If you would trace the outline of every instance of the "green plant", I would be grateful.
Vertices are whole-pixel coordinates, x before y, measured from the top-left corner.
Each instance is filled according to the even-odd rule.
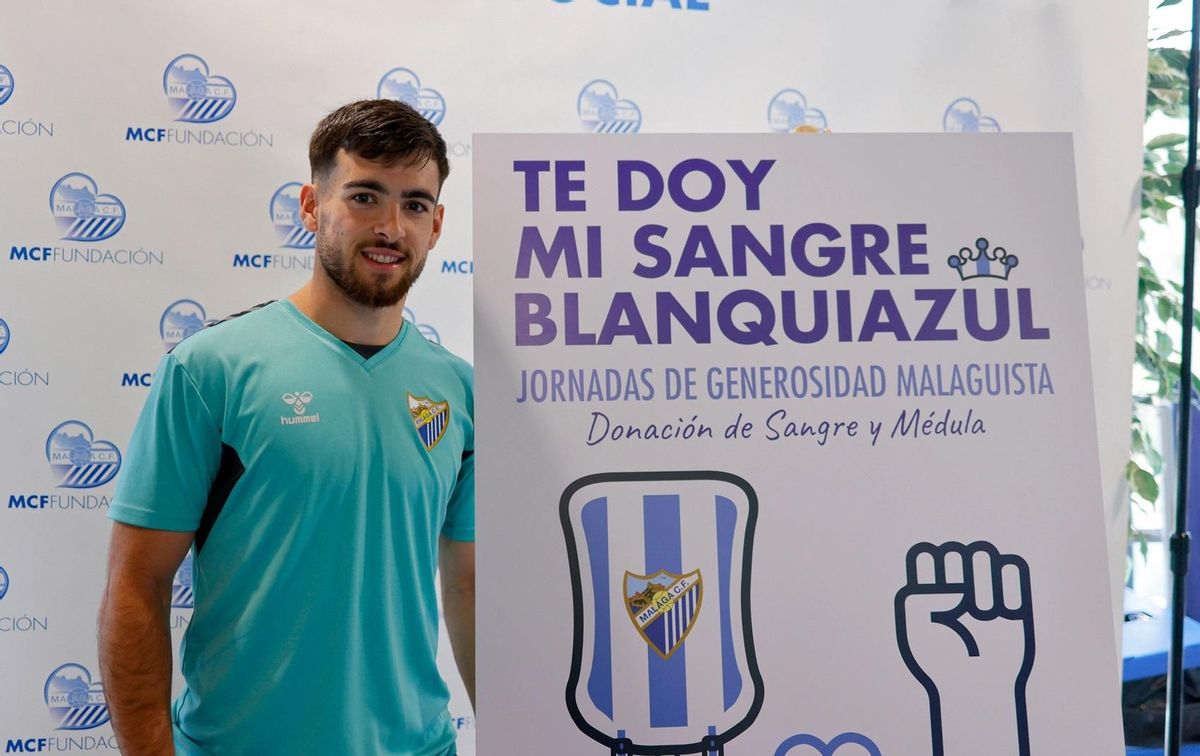
[[[1183,319],[1181,287],[1178,281],[1163,277],[1143,248],[1138,257],[1137,316],[1135,334],[1135,367],[1130,459],[1125,470],[1134,506],[1151,512],[1159,495],[1158,477],[1163,471],[1163,460],[1152,436],[1142,424],[1136,407],[1176,399],[1180,364],[1178,344]],[[1186,136],[1178,133],[1162,133],[1145,142],[1141,195],[1142,222],[1165,225],[1182,209],[1181,177],[1186,164]],[[1166,40],[1188,33],[1184,30],[1172,29],[1150,40],[1145,118],[1147,123],[1177,121],[1187,115],[1187,51],[1163,45]],[[1140,545],[1144,558],[1147,548],[1146,540],[1131,532]],[[1159,7],[1177,4],[1181,0],[1164,0]],[[1200,383],[1193,375],[1193,389],[1200,389]],[[1193,312],[1192,325],[1200,324]]]

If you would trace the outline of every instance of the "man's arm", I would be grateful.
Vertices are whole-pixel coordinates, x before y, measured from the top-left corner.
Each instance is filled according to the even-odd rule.
[[[443,536],[439,542],[439,566],[441,577],[443,608],[452,649],[458,670],[465,686],[473,709],[475,705],[475,543],[451,540]]]
[[[144,529],[117,522],[113,525],[108,564],[108,575],[99,615],[99,658],[112,724],[122,752],[127,756],[169,756],[174,754],[170,709],[172,652],[168,618],[173,577],[193,540],[193,533]]]

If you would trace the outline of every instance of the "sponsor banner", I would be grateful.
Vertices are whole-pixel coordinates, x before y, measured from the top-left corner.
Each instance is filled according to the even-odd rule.
[[[1065,135],[828,135],[480,136],[475,146],[476,220],[476,319],[479,558],[479,703],[494,723],[477,735],[484,754],[518,741],[575,754],[790,754],[860,749],[871,754],[1114,752],[1121,744],[1113,637],[1078,627],[1106,628],[1110,615],[1071,137]],[[522,611],[534,580],[540,604],[566,607],[531,619]],[[808,126],[811,112],[794,90],[777,96]],[[505,683],[520,676],[523,695],[512,696]],[[852,672],[871,669],[871,685]]]

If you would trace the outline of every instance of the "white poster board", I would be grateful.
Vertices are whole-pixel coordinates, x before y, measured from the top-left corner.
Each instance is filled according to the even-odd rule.
[[[479,577],[479,751],[588,754],[869,755],[1082,753],[1117,754],[1122,750],[1071,142],[1068,135],[479,136],[474,146]]]

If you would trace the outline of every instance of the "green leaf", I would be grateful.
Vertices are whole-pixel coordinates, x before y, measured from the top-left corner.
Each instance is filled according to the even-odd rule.
[[[1159,319],[1165,323],[1170,322],[1174,315],[1175,309],[1172,302],[1164,296],[1157,299],[1157,312]]]
[[[1159,486],[1153,475],[1149,472],[1139,467],[1134,472],[1133,478],[1131,482],[1135,491],[1139,497],[1148,502],[1154,503],[1157,499],[1159,494]]]
[[[1176,29],[1165,33],[1155,38],[1155,41],[1159,41],[1171,38],[1188,33],[1188,30],[1180,30]],[[1177,4],[1180,0],[1176,0]]]
[[[1162,8],[1179,4],[1182,0],[1164,0],[1156,7]]]
[[[1157,136],[1150,140],[1146,145],[1146,149],[1150,150],[1166,148],[1186,143],[1187,139],[1187,135],[1176,133],[1170,133]]]

